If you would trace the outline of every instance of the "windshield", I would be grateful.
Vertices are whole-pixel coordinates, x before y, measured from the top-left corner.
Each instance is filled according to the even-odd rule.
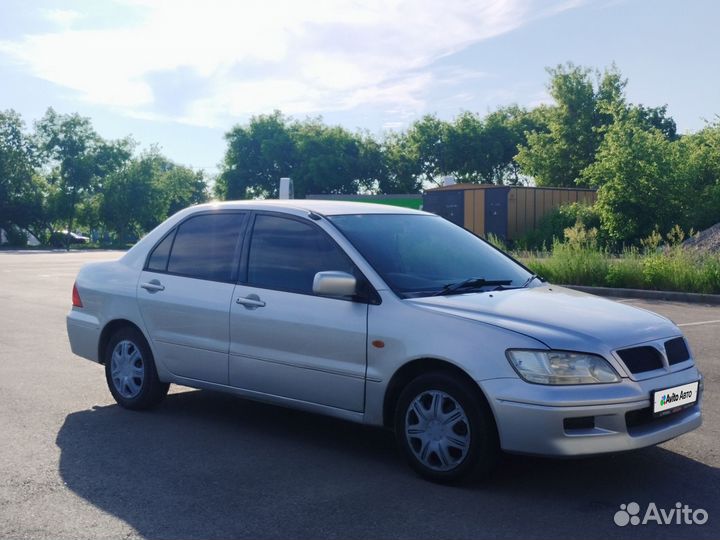
[[[452,290],[454,294],[482,289],[520,287],[527,283],[532,274],[509,258],[471,233],[438,216],[417,214],[360,214],[331,216],[327,217],[353,244],[395,292],[403,297],[427,296],[433,294],[443,294],[448,288],[468,280],[467,286]]]

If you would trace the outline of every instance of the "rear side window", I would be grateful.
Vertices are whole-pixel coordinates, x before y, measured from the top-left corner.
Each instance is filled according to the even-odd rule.
[[[148,261],[147,268],[148,271],[152,271],[163,272],[167,271],[168,260],[173,240],[176,232],[174,230],[166,236],[154,249],[151,254]]]
[[[243,229],[245,215],[238,213],[225,213],[223,214],[206,214],[193,217],[182,223],[177,231],[168,262],[167,271],[171,273],[199,279],[229,282],[233,280],[233,272],[239,256],[240,239]]]
[[[266,215],[258,215],[255,222],[248,260],[248,284],[257,287],[292,291],[311,295],[314,277],[317,272],[335,270],[354,274],[354,266],[348,258],[324,232],[313,226],[291,219]]]

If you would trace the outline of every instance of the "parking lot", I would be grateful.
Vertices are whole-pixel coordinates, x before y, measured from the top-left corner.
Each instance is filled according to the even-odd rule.
[[[150,413],[129,412],[116,406],[105,386],[102,367],[71,355],[64,326],[75,274],[83,262],[119,257],[118,252],[0,252],[0,524],[1,538],[378,538],[719,538],[720,532],[720,307],[637,300],[622,301],[666,315],[683,327],[705,378],[704,424],[701,429],[660,446],[626,454],[576,460],[553,460],[505,455],[500,471],[484,483],[452,487],[429,484],[414,475],[395,449],[392,435],[383,431],[204,391],[175,388],[160,408]],[[612,518],[621,505],[635,501],[644,508],[653,501],[659,508],[672,509],[677,501],[707,511],[710,520],[704,525],[615,525]]]

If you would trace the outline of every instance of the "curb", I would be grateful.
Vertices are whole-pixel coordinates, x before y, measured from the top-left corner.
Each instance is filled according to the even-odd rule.
[[[620,298],[632,298],[654,300],[660,300],[701,304],[720,305],[720,294],[709,294],[668,291],[599,287],[571,285],[564,285],[565,287],[600,296]]]

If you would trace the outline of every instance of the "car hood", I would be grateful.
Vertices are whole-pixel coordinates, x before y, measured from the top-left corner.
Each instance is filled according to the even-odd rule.
[[[653,340],[680,335],[679,329],[668,319],[645,310],[559,286],[542,285],[535,287],[500,291],[408,299],[409,303],[421,308],[478,321],[507,329],[535,338],[551,348],[586,351],[601,351],[612,350]]]

